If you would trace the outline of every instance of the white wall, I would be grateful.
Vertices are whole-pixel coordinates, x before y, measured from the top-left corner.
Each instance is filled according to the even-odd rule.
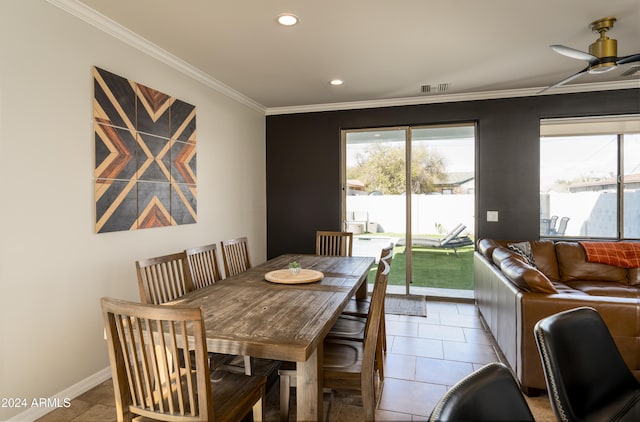
[[[412,195],[413,234],[439,234],[435,226],[440,224],[447,233],[461,223],[466,225],[466,232],[475,234],[474,201],[474,195],[468,194],[460,195]],[[406,229],[406,197],[402,195],[366,195],[362,196],[347,196],[347,210],[368,214],[369,221],[379,223],[385,232],[404,233]]]
[[[42,0],[1,0],[0,5],[0,202],[0,397],[36,398],[53,396],[108,366],[107,348],[104,340],[99,297],[108,296],[139,300],[134,261],[242,235],[249,236],[254,262],[263,261],[266,255],[266,234],[264,114],[221,94]],[[198,224],[103,234],[95,234],[93,181],[94,151],[92,124],[92,66],[97,66],[187,101],[197,107]],[[26,410],[0,408],[0,421]]]
[[[561,217],[566,216],[570,217],[566,229],[565,236],[604,237],[617,237],[617,196],[615,192],[608,191],[602,192],[596,191],[594,192],[560,193],[552,192],[542,197],[542,218],[548,218],[553,215],[559,216],[557,227]],[[624,222],[624,238],[640,238],[640,190],[627,189],[624,193],[624,205],[625,209]]]

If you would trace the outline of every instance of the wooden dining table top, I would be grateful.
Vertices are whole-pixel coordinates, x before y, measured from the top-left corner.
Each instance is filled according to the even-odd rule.
[[[287,254],[267,261],[246,271],[185,295],[170,304],[192,306],[198,306],[202,309],[209,351],[288,361],[305,362],[318,347],[348,301],[352,297],[366,295],[366,281],[369,270],[375,261],[373,257],[333,257],[293,254]],[[322,272],[325,276],[320,281],[304,284],[277,284],[265,280],[264,275],[269,271],[285,269],[291,261],[297,261],[302,267]]]

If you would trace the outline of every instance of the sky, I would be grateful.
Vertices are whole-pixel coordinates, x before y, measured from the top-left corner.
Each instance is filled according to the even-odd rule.
[[[599,136],[563,137],[555,137],[541,138],[541,190],[546,190],[558,180],[574,180],[581,177],[604,178],[614,176],[617,172],[617,160],[616,151],[617,135],[600,135]],[[625,135],[625,148],[624,152],[625,164],[625,174],[635,174],[640,173],[640,134]]]
[[[545,191],[559,180],[573,180],[584,177],[597,178],[611,177],[617,173],[616,135],[601,135],[597,136],[565,137],[547,137],[541,139],[540,160],[541,164],[540,173],[541,190]],[[459,172],[474,171],[474,154],[475,150],[473,138],[435,139],[414,141],[414,145],[424,145],[440,154],[445,159],[445,172]],[[357,136],[352,143],[347,135],[347,166],[355,165],[357,154],[364,154],[373,139],[396,146],[404,145],[404,130],[390,130],[377,137],[375,131],[363,133],[359,132]],[[625,139],[625,174],[640,174],[640,134],[626,134]]]
[[[437,153],[444,159],[446,172],[463,172],[474,171],[474,152],[475,150],[473,138],[466,138],[462,139],[451,139],[437,140],[433,139],[421,141],[413,141],[413,146],[424,146]],[[347,140],[347,167],[355,165],[357,161],[357,154],[365,154],[367,147],[372,143],[365,143],[361,142],[355,143],[351,143]],[[404,146],[403,139],[392,140],[382,139],[378,142],[384,142],[397,147]]]

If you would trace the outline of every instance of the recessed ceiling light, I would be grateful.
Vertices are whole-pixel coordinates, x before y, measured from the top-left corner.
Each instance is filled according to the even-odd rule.
[[[277,19],[278,23],[279,23],[284,26],[291,26],[295,25],[299,22],[299,18],[298,17],[294,15],[289,13],[285,13],[278,16]]]
[[[341,85],[343,84],[343,80],[338,79],[334,79],[330,81],[331,86],[332,85],[336,85],[335,86]]]

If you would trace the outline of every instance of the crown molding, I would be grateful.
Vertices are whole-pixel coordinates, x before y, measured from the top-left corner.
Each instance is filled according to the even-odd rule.
[[[333,103],[297,106],[266,108],[266,115],[275,115],[344,110],[416,105],[469,101],[523,97],[540,96],[597,91],[640,88],[640,79],[629,81],[621,81],[600,83],[578,84],[557,87],[552,90],[539,94],[542,87],[520,89],[453,94],[447,94],[427,96],[351,102]]]
[[[153,43],[82,3],[76,0],[45,0],[49,3],[129,45],[175,69],[201,83],[242,104],[262,113],[266,113],[266,108],[260,104],[207,74]]]
[[[620,89],[640,88],[640,80],[584,84],[576,84],[561,86],[540,94],[541,87],[521,89],[453,94],[439,94],[428,96],[398,98],[349,102],[304,105],[279,107],[266,107],[207,74],[188,63],[77,0],[45,0],[49,3],[156,59],[192,78],[248,107],[266,115],[274,115],[359,109],[415,105],[523,97],[540,96]]]

